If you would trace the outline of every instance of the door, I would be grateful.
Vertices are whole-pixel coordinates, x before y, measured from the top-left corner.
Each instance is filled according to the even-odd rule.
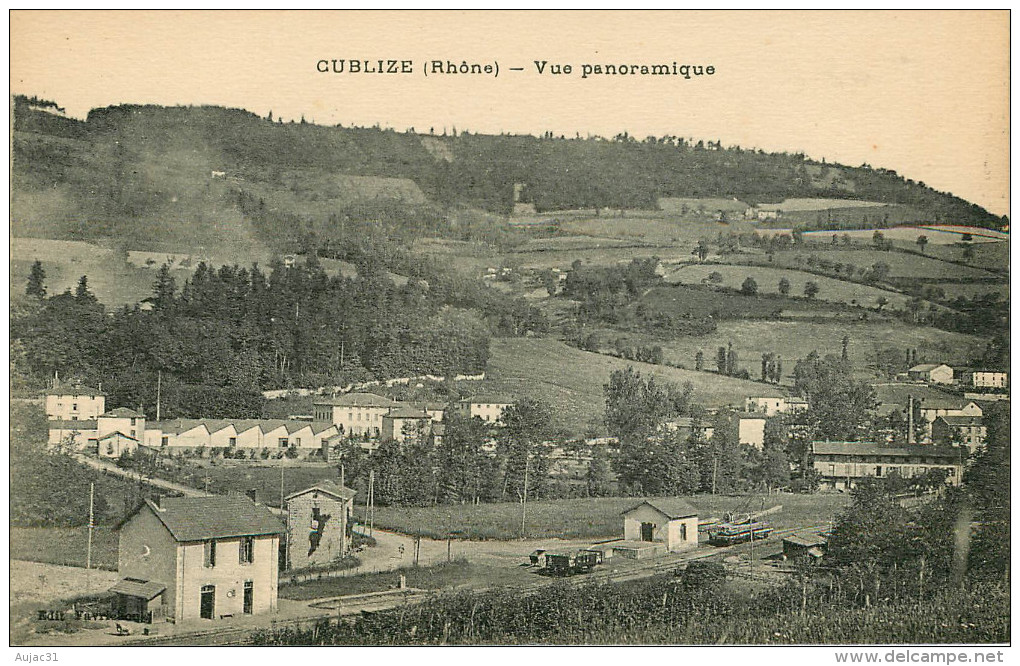
[[[253,581],[245,581],[243,591],[243,614],[251,614],[253,611]]]
[[[654,523],[642,522],[641,525],[641,540],[651,542],[653,539]]]
[[[215,586],[207,585],[202,587],[201,592],[200,617],[206,619],[213,619],[215,611]]]

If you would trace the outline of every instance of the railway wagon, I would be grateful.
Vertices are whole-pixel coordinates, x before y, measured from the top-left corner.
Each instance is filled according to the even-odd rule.
[[[600,553],[588,550],[571,550],[567,551],[549,551],[545,552],[546,563],[545,572],[550,575],[565,576],[577,574],[590,573],[601,561]]]
[[[767,539],[773,531],[773,527],[768,522],[749,522],[740,524],[722,523],[711,529],[709,542],[714,545],[723,546],[746,542],[753,540],[757,541]]]

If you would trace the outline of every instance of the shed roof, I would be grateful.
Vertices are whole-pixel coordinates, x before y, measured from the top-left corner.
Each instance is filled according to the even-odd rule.
[[[957,460],[961,453],[954,448],[942,447],[931,445],[917,445],[894,447],[888,447],[869,442],[812,442],[812,450],[813,454],[844,455],[857,455],[895,457],[916,457],[943,458]]]
[[[312,486],[294,493],[284,498],[287,500],[315,491],[322,492],[343,499],[348,499],[353,500],[356,495],[356,491],[338,484],[331,480],[323,480],[316,483]]]
[[[145,430],[159,430],[166,433],[180,434],[194,429],[200,427],[207,427],[204,421],[197,419],[175,419],[148,423]]]
[[[122,432],[118,431],[114,431],[105,435],[98,440],[103,441],[110,438],[119,437],[137,442],[139,440],[136,438],[128,435]]]
[[[969,426],[980,425],[984,422],[981,416],[939,416],[936,420],[940,420],[951,426]]]
[[[791,543],[802,547],[809,548],[827,544],[827,538],[817,533],[804,531],[802,532],[796,532],[787,536],[783,537],[782,541]]]
[[[909,369],[910,372],[926,372],[942,367],[950,367],[944,364],[921,364],[914,366]]]
[[[346,394],[333,398],[317,400],[312,404],[319,405],[347,406],[356,407],[393,407],[398,405],[398,403],[388,398],[371,393],[356,392]]]
[[[110,592],[143,599],[147,601],[151,600],[160,594],[166,589],[165,585],[156,582],[143,580],[134,578],[124,578],[117,582],[114,586],[110,588]]]
[[[102,418],[145,418],[145,414],[123,407],[118,407],[101,415]]]
[[[177,541],[183,542],[243,536],[279,534],[284,532],[283,524],[264,506],[258,505],[242,494],[229,496],[163,497],[159,506],[150,500],[145,500],[147,505]]]
[[[648,505],[661,513],[671,519],[683,518],[698,515],[698,510],[684,500],[677,498],[661,498],[657,499],[648,499],[623,512],[623,514],[629,513],[644,505]]]

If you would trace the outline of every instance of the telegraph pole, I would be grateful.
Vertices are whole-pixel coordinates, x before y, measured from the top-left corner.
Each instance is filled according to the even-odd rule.
[[[374,536],[374,470],[371,469],[369,479],[369,489],[368,493],[369,511],[369,535],[370,537]]]
[[[522,519],[522,539],[526,538],[526,516],[528,491],[529,467],[530,458],[526,452],[526,459],[523,494]]]
[[[280,472],[280,509],[283,510],[284,506],[284,468],[281,463]]]
[[[91,555],[93,536],[93,531],[95,526],[94,515],[94,481],[90,486],[89,520],[88,524],[87,541],[87,550],[86,569],[87,575],[86,590],[90,592]]]
[[[157,377],[157,385],[156,408],[156,422],[160,421],[161,411],[161,370],[158,370]]]

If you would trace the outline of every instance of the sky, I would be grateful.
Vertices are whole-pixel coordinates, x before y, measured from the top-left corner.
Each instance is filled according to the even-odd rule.
[[[810,157],[855,166],[868,162],[979,204],[1000,215],[1009,213],[1009,15],[1007,11],[963,12],[918,11],[782,12],[464,12],[214,12],[12,11],[11,16],[11,91],[51,99],[79,118],[92,108],[122,103],[218,105],[243,108],[259,114],[331,124],[470,130],[476,132],[615,136],[624,130],[635,137],[676,135],[774,151],[803,152]],[[680,76],[602,75],[581,79],[581,65],[675,63],[714,67],[714,75]],[[413,74],[318,73],[318,60],[413,60]],[[424,74],[425,63],[433,60],[499,65],[499,75]],[[571,74],[551,74],[555,64],[573,66]],[[547,73],[537,73],[535,61],[548,61]]]

